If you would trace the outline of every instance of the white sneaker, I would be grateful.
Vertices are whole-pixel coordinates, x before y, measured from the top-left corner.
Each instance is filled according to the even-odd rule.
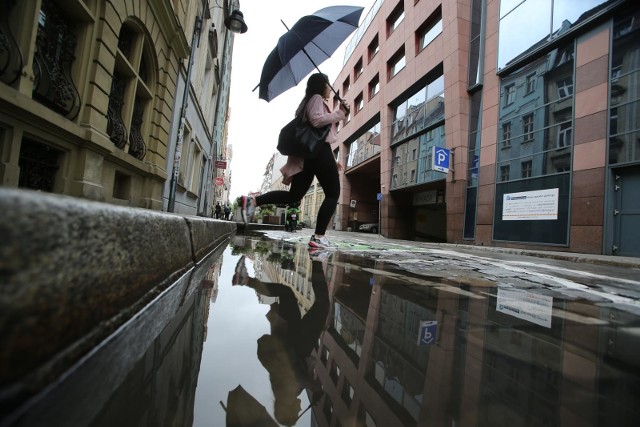
[[[315,235],[312,235],[309,241],[308,245],[313,248],[328,248],[333,246],[330,242],[326,237],[327,236],[323,236],[319,238],[315,237]]]

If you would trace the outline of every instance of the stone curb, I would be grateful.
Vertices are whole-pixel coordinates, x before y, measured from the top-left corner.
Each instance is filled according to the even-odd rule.
[[[199,217],[187,217],[142,209],[123,207],[64,196],[22,190],[0,189],[0,340],[3,344],[0,353],[0,388],[24,379],[28,374],[39,378],[27,378],[29,382],[47,381],[42,376],[61,371],[52,365],[34,374],[43,364],[58,360],[61,369],[71,360],[75,360],[133,315],[163,289],[190,269],[218,245],[236,231],[235,223]]]

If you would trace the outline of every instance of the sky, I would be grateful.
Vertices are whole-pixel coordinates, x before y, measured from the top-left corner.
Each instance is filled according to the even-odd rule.
[[[290,27],[301,17],[328,6],[342,5],[363,6],[364,10],[361,17],[361,23],[375,0],[316,0],[312,1],[286,0],[274,2],[259,0],[241,0],[240,10],[248,27],[247,33],[235,35],[233,48],[230,101],[230,117],[228,133],[228,144],[232,145],[233,155],[230,165],[231,173],[231,184],[230,201],[244,194],[259,190],[267,164],[276,150],[277,140],[280,129],[294,117],[294,112],[304,95],[306,78],[295,87],[280,95],[268,103],[258,98],[258,90],[252,91],[259,83],[262,67],[266,58],[276,45],[279,37],[287,31],[280,20]],[[345,47],[350,39],[349,37],[330,59],[319,65],[320,70],[329,76],[329,80],[333,82],[342,68]]]

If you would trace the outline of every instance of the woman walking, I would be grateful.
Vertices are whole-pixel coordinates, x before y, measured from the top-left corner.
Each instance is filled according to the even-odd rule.
[[[268,204],[292,204],[300,201],[311,185],[315,175],[324,192],[325,198],[318,212],[315,231],[309,242],[310,247],[322,248],[332,246],[325,235],[330,220],[335,211],[340,192],[340,187],[338,171],[341,167],[334,157],[332,146],[337,140],[337,134],[335,124],[344,119],[349,110],[347,104],[342,102],[338,110],[332,111],[327,102],[331,93],[331,89],[326,74],[317,73],[310,76],[308,80],[305,95],[296,111],[296,115],[305,114],[310,125],[318,128],[331,125],[324,144],[315,158],[307,159],[293,156],[289,156],[286,164],[280,170],[282,174],[284,184],[291,184],[289,191],[272,191],[256,197],[242,196],[242,216],[246,224],[252,216],[257,206]]]

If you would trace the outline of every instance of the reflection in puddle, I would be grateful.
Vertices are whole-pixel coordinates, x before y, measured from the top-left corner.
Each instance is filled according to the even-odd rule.
[[[75,391],[63,387],[63,396],[49,395],[49,415],[38,405],[40,420],[64,420],[47,425],[174,425],[219,426],[227,425],[372,426],[426,425],[431,426],[635,426],[640,416],[640,323],[637,316],[605,301],[576,296],[569,298],[546,287],[518,289],[476,275],[448,277],[441,269],[435,277],[401,270],[379,258],[324,252],[309,253],[305,245],[238,236],[220,257],[193,275],[198,291],[177,293],[181,306],[175,317],[129,366],[117,366],[127,376],[107,391],[100,387],[112,376],[107,363],[97,364],[74,381]],[[142,341],[157,313],[147,319],[144,314],[130,326],[135,333],[100,358],[107,360]],[[75,404],[90,400],[102,402],[93,416],[71,416],[88,410]],[[496,265],[491,270],[495,277],[509,276]],[[513,275],[512,282],[525,278]],[[14,425],[43,425],[27,422]]]

